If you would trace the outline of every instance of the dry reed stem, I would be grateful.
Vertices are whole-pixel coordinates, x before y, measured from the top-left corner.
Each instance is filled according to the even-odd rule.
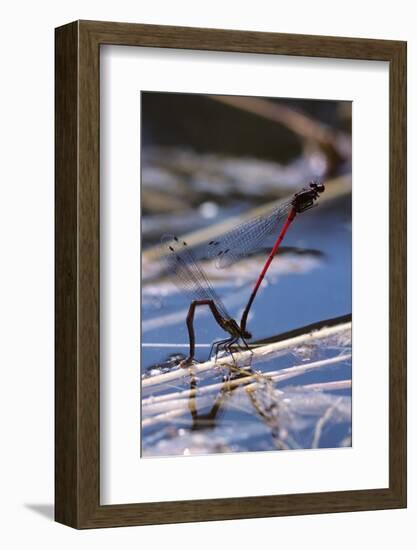
[[[258,347],[251,351],[244,351],[234,354],[236,359],[244,364],[244,360],[249,360],[253,353],[253,358],[264,357],[270,354],[274,354],[283,350],[312,342],[338,334],[346,330],[351,330],[351,322],[331,327],[327,327],[283,341],[276,342]],[[142,389],[146,389],[160,384],[167,383],[180,379],[188,375],[196,375],[207,371],[217,366],[227,366],[230,362],[230,357],[221,357],[216,362],[212,360],[199,364],[195,364],[188,368],[174,370],[160,375],[156,375],[142,380]],[[305,367],[300,364],[300,368]],[[281,374],[286,370],[284,368]]]

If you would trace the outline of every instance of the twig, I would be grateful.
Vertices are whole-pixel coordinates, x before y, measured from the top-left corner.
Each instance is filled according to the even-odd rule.
[[[152,405],[167,402],[169,402],[171,407],[173,402],[177,400],[205,395],[219,391],[219,390],[230,391],[240,386],[248,384],[250,388],[255,387],[257,379],[261,377],[277,382],[297,377],[308,372],[342,362],[351,358],[351,354],[347,354],[306,364],[294,366],[279,370],[269,372],[264,374],[256,373],[247,375],[246,377],[228,381],[215,383],[198,389],[175,391],[171,393],[158,396],[152,396],[147,398],[142,401],[142,406],[148,410]],[[327,390],[336,389],[342,389],[342,381],[348,388],[347,384],[350,380],[333,382],[323,384],[311,384],[302,388]],[[331,387],[332,383],[336,386]]]
[[[339,404],[342,400],[340,397],[333,405],[331,405],[319,419],[317,422],[311,447],[313,449],[318,447],[319,442],[324,425],[330,420],[333,413],[337,408]]]
[[[161,402],[157,402],[153,403],[148,401],[149,402],[142,403],[142,413],[144,417],[153,415],[163,413],[174,410],[183,410],[184,412],[188,411],[189,401],[189,397],[195,397],[195,395],[191,395],[189,396],[181,396],[181,398],[176,398],[169,401]],[[210,402],[210,398],[204,396],[199,402],[199,406],[203,407]]]
[[[142,420],[142,428],[150,427],[150,426],[173,419],[185,413],[185,409],[181,409],[165,412],[161,414]]]
[[[345,380],[341,380],[321,383],[309,384],[302,386],[302,390],[325,391],[330,391],[346,389],[350,389],[352,386],[352,379],[347,379]]]
[[[256,348],[251,351],[244,351],[234,354],[238,360],[243,362],[251,357],[252,353],[254,358],[267,356],[289,348],[328,337],[351,329],[351,322],[331,327],[325,327],[320,330],[298,336],[290,339],[269,344]],[[142,389],[146,389],[157,385],[179,379],[190,374],[194,375],[205,372],[217,366],[227,366],[230,362],[230,357],[220,357],[217,361],[211,360],[200,364],[196,364],[189,368],[183,369],[179,369],[162,374],[143,379],[142,382]]]

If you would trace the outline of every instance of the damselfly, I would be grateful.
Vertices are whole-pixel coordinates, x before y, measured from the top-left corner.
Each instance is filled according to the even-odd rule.
[[[185,242],[176,237],[164,237],[164,241],[168,248],[167,262],[169,271],[175,275],[175,279],[188,292],[191,302],[186,320],[189,336],[189,354],[182,366],[188,365],[194,360],[195,350],[195,336],[193,322],[196,307],[204,305],[209,307],[215,320],[224,331],[229,333],[229,338],[214,343],[212,349],[216,350],[216,357],[222,346],[225,351],[232,353],[232,346],[241,342],[249,350],[246,340],[251,339],[251,334],[246,329],[249,312],[261,284],[276,253],[287,231],[297,214],[304,212],[313,207],[320,194],[325,190],[324,185],[316,182],[311,182],[308,188],[303,188],[288,201],[282,204],[265,215],[259,216],[239,225],[218,239],[208,242],[204,252],[208,257],[215,258],[217,267],[224,268],[245,256],[261,245],[268,236],[278,230],[281,222],[285,218],[283,225],[255,284],[252,291],[239,323],[229,315],[224,305],[208,280],[194,253]]]

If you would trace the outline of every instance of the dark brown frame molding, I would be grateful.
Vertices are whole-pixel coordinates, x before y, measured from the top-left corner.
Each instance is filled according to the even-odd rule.
[[[56,324],[56,400],[55,404],[56,420],[56,486],[55,521],[77,528],[89,528],[245,518],[396,508],[406,507],[406,42],[285,34],[86,21],[77,21],[56,29]],[[390,193],[389,338],[389,488],[319,493],[118,505],[100,505],[99,494],[99,376],[99,64],[100,46],[106,44],[315,57],[389,61],[390,97]]]

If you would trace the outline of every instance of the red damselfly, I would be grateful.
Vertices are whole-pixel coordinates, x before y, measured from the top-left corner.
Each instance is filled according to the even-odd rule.
[[[183,367],[189,364],[194,360],[195,348],[195,336],[193,324],[195,310],[197,306],[205,305],[210,308],[216,321],[222,329],[229,333],[229,338],[214,343],[212,348],[216,349],[216,356],[221,346],[225,351],[232,352],[232,346],[241,342],[249,349],[246,339],[251,339],[251,335],[246,329],[249,312],[261,284],[276,253],[286,233],[297,214],[304,212],[313,207],[320,194],[325,190],[324,185],[316,182],[311,182],[308,187],[300,190],[288,201],[273,209],[265,215],[254,218],[239,225],[216,240],[212,240],[204,247],[205,253],[208,257],[215,258],[217,267],[222,268],[232,264],[247,255],[262,244],[267,237],[278,230],[284,218],[285,220],[252,291],[239,323],[228,314],[224,305],[212,287],[195,254],[188,246],[186,242],[174,237],[164,237],[170,253],[167,257],[169,271],[175,274],[176,278],[187,291],[191,299],[191,303],[187,317],[187,326],[189,334],[189,355],[183,363]]]

